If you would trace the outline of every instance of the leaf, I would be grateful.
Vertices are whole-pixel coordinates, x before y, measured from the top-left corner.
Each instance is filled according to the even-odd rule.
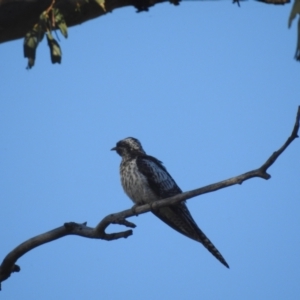
[[[41,13],[39,17],[39,21],[38,24],[40,28],[41,32],[43,32],[43,36],[44,34],[44,33],[50,30],[51,30],[52,26],[48,13],[45,11]]]
[[[105,4],[105,0],[93,0],[104,10],[102,11],[106,12]]]
[[[58,63],[60,64],[61,62],[61,58],[62,54],[61,49],[57,41],[55,40],[50,32],[47,33],[47,38],[49,49],[50,47],[50,52],[51,60],[53,64]]]
[[[59,9],[55,8],[53,10],[54,18],[56,26],[60,29],[61,34],[66,38],[68,37],[67,26],[63,15],[60,11]]]
[[[36,49],[38,45],[40,39],[39,38],[39,30],[36,28],[38,27],[35,27],[31,30],[25,35],[23,48],[24,52],[24,57],[27,58],[28,58],[28,62],[27,69],[33,68],[35,60],[36,56]]]
[[[43,26],[38,25],[37,27],[37,31],[38,35],[37,33],[38,41],[40,43],[42,41],[45,33],[42,27]]]
[[[300,13],[300,0],[295,0],[292,8],[291,11],[288,21],[288,26],[290,29],[292,22],[298,13],[299,15]]]

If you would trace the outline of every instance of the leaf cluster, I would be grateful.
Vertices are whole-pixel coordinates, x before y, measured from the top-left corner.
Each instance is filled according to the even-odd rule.
[[[35,62],[36,56],[36,52],[38,45],[43,39],[43,38],[46,33],[49,48],[50,50],[50,55],[52,63],[61,63],[62,52],[59,44],[52,35],[52,31],[58,28],[63,36],[67,39],[68,35],[67,25],[63,15],[58,8],[52,7],[45,11],[40,15],[38,23],[34,25],[33,29],[30,30],[26,35],[24,39],[24,57],[28,58],[28,62],[27,69],[33,68]]]

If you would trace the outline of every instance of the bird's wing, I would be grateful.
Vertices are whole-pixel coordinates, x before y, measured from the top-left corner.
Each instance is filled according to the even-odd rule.
[[[147,155],[138,157],[136,161],[137,163],[138,169],[146,178],[150,188],[156,194],[158,199],[164,199],[182,193],[181,189],[178,186],[174,180],[160,161],[155,158]],[[184,202],[182,202],[177,204],[166,207],[160,208],[152,212],[155,214],[155,215],[174,229],[183,234],[191,238],[196,238],[196,234],[195,230],[198,226],[192,217]]]
[[[147,179],[149,186],[153,192],[157,195],[158,199],[162,199],[167,198],[173,196],[182,192],[174,180],[160,161],[153,157],[146,155],[138,156],[136,160],[137,165],[138,169]]]
[[[227,263],[221,254],[208,238],[197,225],[184,202],[160,208],[152,212],[160,219],[175,230],[182,234],[203,244],[205,248],[223,264],[229,268]],[[147,179],[149,186],[159,199],[171,197],[182,192],[174,180],[159,160],[151,156],[145,155],[137,158],[137,165],[139,170]]]

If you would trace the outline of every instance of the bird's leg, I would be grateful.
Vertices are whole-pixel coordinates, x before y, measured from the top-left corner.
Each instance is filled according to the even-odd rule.
[[[138,213],[136,212],[136,208],[140,206],[139,204],[134,204],[131,209],[134,215],[137,216],[138,216]]]
[[[160,209],[156,207],[155,202],[156,201],[150,203],[151,211],[154,212],[158,212],[159,210]]]

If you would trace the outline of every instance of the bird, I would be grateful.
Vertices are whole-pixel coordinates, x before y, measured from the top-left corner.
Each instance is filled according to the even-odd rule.
[[[117,152],[122,158],[120,166],[120,175],[122,187],[129,198],[134,202],[135,206],[152,203],[159,200],[174,196],[183,192],[182,191],[168,172],[162,162],[153,156],[147,155],[138,139],[132,137],[128,137],[117,142],[115,147],[110,150]],[[153,214],[172,228],[182,234],[200,243],[216,258],[225,266],[228,268],[230,267],[221,254],[213,244],[197,225],[187,207],[185,201],[179,203],[164,207],[152,210]]]

